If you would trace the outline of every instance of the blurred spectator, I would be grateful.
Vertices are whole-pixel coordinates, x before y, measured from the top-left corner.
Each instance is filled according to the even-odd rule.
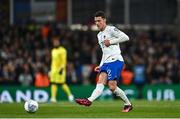
[[[134,67],[133,71],[134,69],[134,84],[136,84],[138,91],[138,98],[141,99],[142,97],[142,90],[146,82],[145,71],[146,73],[145,66],[143,60],[137,57],[136,59],[136,63],[135,63]]]
[[[50,50],[52,47],[51,40],[53,36],[58,34],[62,40],[62,45],[67,48],[68,54],[67,79],[69,84],[88,84],[95,83],[95,77],[96,73],[93,72],[92,66],[98,65],[101,57],[101,52],[98,45],[96,38],[97,38],[97,32],[89,30],[85,31],[81,30],[71,30],[67,28],[58,28],[56,24],[53,25],[49,23],[39,27],[36,23],[31,23],[29,24],[8,26],[6,25],[0,24],[0,64],[1,62],[0,71],[0,84],[13,84],[32,85],[37,73],[39,73],[38,68],[39,64],[43,64],[43,71],[48,72],[50,68]],[[180,84],[180,59],[179,34],[176,34],[174,31],[167,28],[161,29],[140,30],[136,30],[133,28],[131,29],[123,29],[130,36],[130,41],[126,43],[121,45],[122,53],[127,62],[128,66],[131,70],[127,69],[125,73],[122,74],[122,78],[123,84],[130,84],[132,79],[132,72],[134,79],[133,81],[136,85],[149,83],[152,84]],[[128,76],[130,78],[127,80]]]
[[[48,74],[45,72],[43,67],[39,67],[37,73],[35,75],[35,86],[38,87],[48,87],[50,83],[49,81]]]
[[[43,39],[47,40],[50,30],[50,25],[51,24],[47,23],[45,25],[41,27],[41,35]]]
[[[129,85],[132,84],[133,79],[134,75],[132,71],[131,71],[127,65],[125,65],[121,73],[121,83],[125,85]]]
[[[30,68],[28,64],[24,64],[22,70],[22,71],[19,76],[18,80],[21,84],[23,86],[29,86],[33,84],[33,78],[31,73],[30,72]]]
[[[67,75],[66,73],[67,77],[67,83],[70,84],[68,83],[72,84],[75,84],[79,82],[77,77],[75,68],[73,63],[71,62],[70,61],[67,65]]]
[[[144,61],[137,61],[141,59],[136,59],[137,62],[135,64],[133,68],[134,76],[134,83],[137,85],[144,85],[146,82],[145,71],[146,73],[145,69],[145,66],[143,62]]]

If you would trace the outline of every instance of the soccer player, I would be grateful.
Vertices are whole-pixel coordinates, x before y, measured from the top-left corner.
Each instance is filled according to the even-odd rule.
[[[76,102],[81,105],[90,106],[94,100],[98,98],[102,93],[104,88],[104,85],[107,84],[110,90],[115,94],[121,98],[124,102],[124,107],[122,111],[123,112],[129,112],[133,108],[130,102],[125,94],[123,90],[122,90],[117,86],[117,82],[120,76],[120,72],[122,71],[124,65],[124,61],[122,56],[119,43],[122,43],[129,40],[129,37],[124,33],[115,27],[114,26],[110,26],[106,24],[106,20],[105,13],[101,11],[97,11],[99,12],[96,12],[95,17],[94,16],[95,23],[100,31],[97,36],[98,38],[98,42],[103,52],[102,59],[99,66],[95,67],[95,71],[98,72],[99,72],[99,78],[97,82],[96,87],[89,98],[80,99],[76,99]]]
[[[59,37],[54,37],[53,40],[53,46],[54,46],[51,52],[51,69],[50,74],[51,90],[51,97],[50,101],[53,102],[57,102],[57,99],[56,101],[58,86],[60,85],[67,95],[70,102],[71,100],[71,103],[74,99],[74,97],[71,92],[67,84],[66,83],[66,69],[67,57],[67,53],[66,49],[62,46],[60,46],[60,44]]]

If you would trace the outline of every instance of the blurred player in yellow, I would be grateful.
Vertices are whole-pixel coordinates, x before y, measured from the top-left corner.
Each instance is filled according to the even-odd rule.
[[[62,46],[60,46],[60,44],[59,37],[54,37],[53,40],[53,48],[51,52],[51,69],[50,74],[51,90],[51,97],[50,101],[53,102],[57,102],[56,96],[57,97],[58,86],[61,86],[63,90],[67,95],[70,102],[71,100],[71,103],[74,99],[74,97],[71,92],[70,89],[66,83],[66,71],[67,57],[67,53],[66,49]]]

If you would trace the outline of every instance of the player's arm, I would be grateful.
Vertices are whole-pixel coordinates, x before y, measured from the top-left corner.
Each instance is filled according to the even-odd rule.
[[[103,55],[100,63],[99,66],[95,67],[94,70],[96,72],[100,72],[100,68],[103,64]]]
[[[114,27],[111,31],[111,33],[113,37],[112,39],[108,39],[104,41],[104,43],[108,48],[108,46],[120,43],[124,42],[129,40],[129,37],[124,33],[118,29]]]
[[[67,54],[66,50],[62,53],[61,58],[61,66],[59,72],[59,74],[62,74],[65,69],[67,61]]]
[[[94,69],[95,72],[100,72],[100,69],[104,62],[104,54],[102,54],[101,62],[100,63],[98,67],[97,65]]]
[[[114,27],[111,31],[112,35],[113,36],[115,36],[110,40],[110,44],[115,44],[124,42],[129,40],[129,38],[125,33]]]

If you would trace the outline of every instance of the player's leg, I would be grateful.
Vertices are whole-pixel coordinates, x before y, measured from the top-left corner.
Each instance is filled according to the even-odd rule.
[[[108,76],[107,81],[108,79],[108,85],[110,90],[124,101],[124,106],[125,104],[123,111],[125,111],[129,112],[132,108],[131,104],[129,100],[123,90],[120,89],[117,85],[117,78],[118,80],[120,76],[120,72],[121,72],[124,65],[124,63],[120,61],[116,61],[110,64],[109,65],[109,69]]]
[[[132,110],[132,106],[124,91],[120,89],[117,85],[117,83],[114,79],[113,81],[108,81],[108,85],[110,90],[115,94],[116,94],[116,96],[120,97],[124,102],[124,110],[123,108],[122,112],[130,112],[128,111]]]
[[[63,74],[59,75],[58,78],[57,82],[60,84],[63,84],[61,86],[63,91],[65,92],[68,97],[68,99],[71,103],[72,102],[74,101],[74,97],[72,93],[71,92],[70,88],[69,87],[66,83],[66,71],[64,71]]]
[[[67,94],[68,98],[69,101],[72,102],[74,101],[74,97],[71,92],[69,86],[65,83],[63,83],[62,86],[63,91]]]
[[[57,90],[58,88],[57,84],[51,84],[51,97],[50,101],[53,102],[57,102],[56,98],[57,94]]]
[[[117,94],[115,95],[119,97],[124,101],[125,105],[131,105],[131,104],[129,100],[123,90],[120,89],[117,85],[117,84],[116,80],[111,80],[113,81],[108,81],[108,85],[110,90],[115,94]]]
[[[58,85],[56,83],[57,73],[55,72],[51,72],[50,75],[50,79],[51,85],[50,90],[51,88],[51,97],[50,101],[53,102],[57,102],[56,97],[57,97],[57,93]]]
[[[117,83],[114,79],[114,81],[108,81],[108,85],[110,90],[115,94],[116,94],[116,96],[120,97],[124,102],[124,107],[122,111],[123,112],[127,112],[131,111],[133,107],[132,106],[129,100],[123,90],[121,90],[117,85]]]
[[[93,91],[90,97],[86,99],[76,99],[76,102],[81,105],[90,106],[94,100],[98,98],[102,93],[104,88],[104,84],[106,83],[107,75],[107,73],[103,72],[101,72],[99,76],[99,79],[97,83],[96,87]]]
[[[89,98],[87,99],[92,102],[96,99],[102,94],[104,87],[104,86],[106,82],[107,77],[107,73],[103,72],[101,72],[99,76],[99,79],[97,83],[96,87]]]

